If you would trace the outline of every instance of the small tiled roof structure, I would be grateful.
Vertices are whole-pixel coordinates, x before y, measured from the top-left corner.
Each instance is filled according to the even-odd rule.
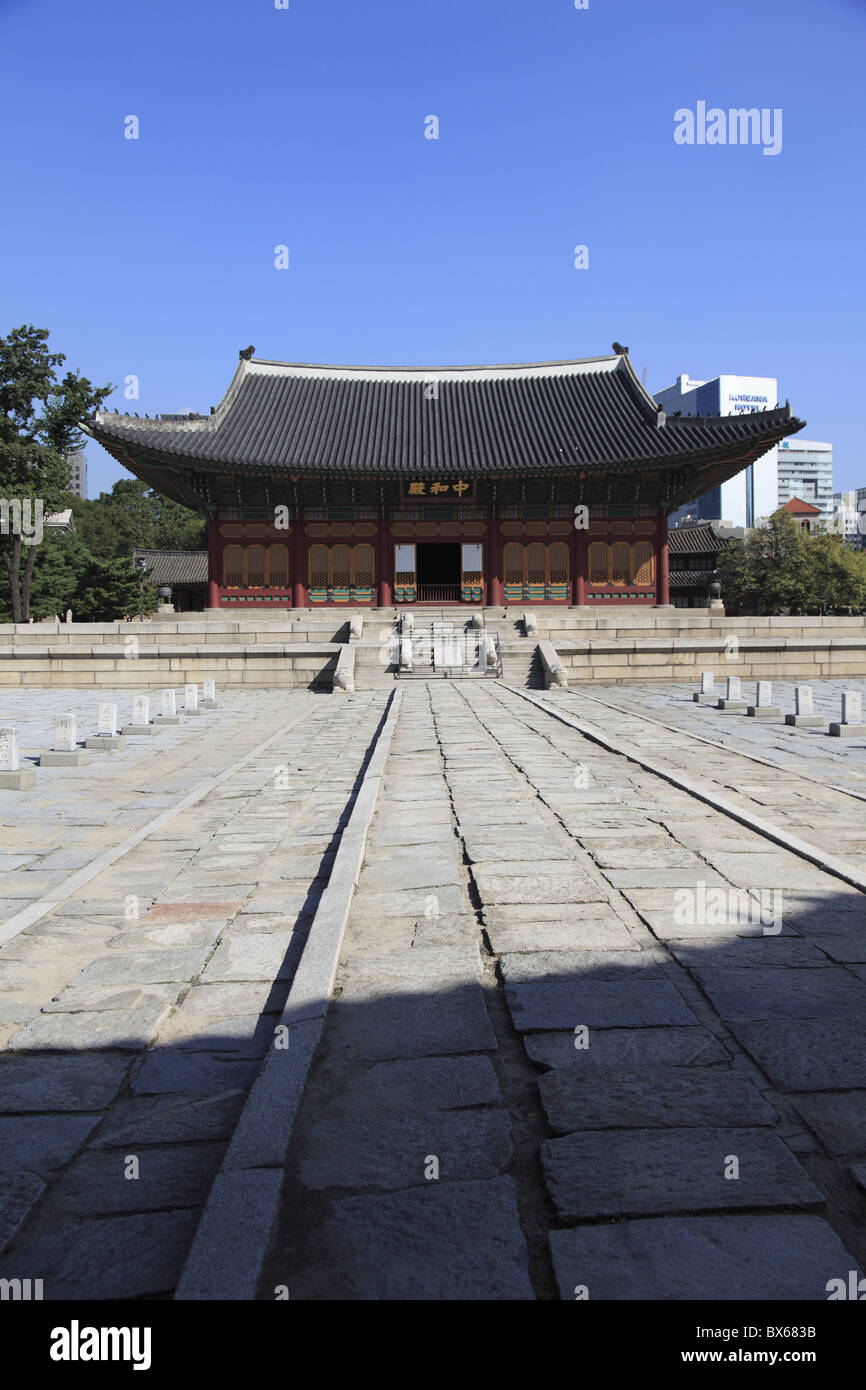
[[[613,356],[515,365],[456,367],[355,367],[276,362],[242,355],[229,389],[211,414],[141,418],[99,410],[85,429],[125,466],[165,494],[203,511],[222,479],[386,479],[417,476],[495,478],[627,475],[672,506],[734,475],[780,440],[804,427],[787,404],[771,410],[727,416],[666,416],[642,383],[624,349]],[[672,490],[665,480],[677,474]]]
[[[706,553],[716,555],[724,543],[720,538],[711,523],[704,523],[673,528],[669,530],[668,537],[670,555]]]
[[[159,550],[136,548],[133,552],[133,559],[137,566],[147,570],[149,582],[156,586],[165,585],[173,585],[206,584],[208,576],[208,551]]]
[[[787,512],[793,516],[819,516],[821,513],[821,509],[795,496],[789,500],[781,507],[777,510]]]

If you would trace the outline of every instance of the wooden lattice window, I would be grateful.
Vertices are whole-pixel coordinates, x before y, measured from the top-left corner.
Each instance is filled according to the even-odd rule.
[[[589,582],[593,584],[604,584],[608,582],[608,554],[609,548],[607,544],[602,542],[593,542],[589,545],[588,552]]]
[[[328,547],[324,545],[314,545],[309,548],[308,562],[309,584],[311,589],[327,588],[329,581],[329,554]]]
[[[365,588],[371,588],[373,584],[374,573],[373,562],[373,547],[367,543],[353,546],[353,581],[356,587]]]
[[[632,582],[639,586],[651,585],[653,581],[653,546],[648,542],[638,542],[633,546],[632,565]]]
[[[243,586],[244,582],[243,566],[244,556],[243,547],[239,545],[228,545],[223,552],[223,586],[227,588],[238,588]]]
[[[526,583],[531,584],[544,584],[545,580],[546,556],[546,546],[540,543],[532,543],[526,547]]]
[[[351,583],[351,546],[341,544],[331,547],[331,583],[334,588],[348,588]]]
[[[610,550],[610,582],[616,585],[625,585],[630,583],[631,577],[631,548],[628,543],[618,542],[611,545]]]
[[[368,588],[373,587],[374,569],[374,548],[368,544],[350,545],[339,544],[329,547],[325,545],[312,545],[307,556],[310,589],[347,589],[351,587]]]
[[[270,587],[281,588],[289,587],[289,562],[287,546],[280,544],[268,546],[268,580]]]
[[[266,587],[266,553],[264,545],[252,545],[246,547],[245,555],[246,563],[246,587],[255,588]]]
[[[523,583],[524,561],[523,546],[517,543],[507,543],[504,548],[504,583],[516,585]]]
[[[563,541],[548,546],[548,582],[552,584],[563,584],[569,581],[569,548]]]

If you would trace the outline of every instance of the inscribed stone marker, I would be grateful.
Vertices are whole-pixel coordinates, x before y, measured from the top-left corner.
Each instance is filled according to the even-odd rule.
[[[15,772],[19,770],[18,732],[16,728],[8,726],[0,728],[0,771]]]
[[[98,734],[102,736],[115,737],[117,733],[117,703],[104,702],[99,704],[98,725]]]
[[[73,752],[76,748],[76,716],[70,712],[57,716],[55,723],[53,751],[58,752]]]

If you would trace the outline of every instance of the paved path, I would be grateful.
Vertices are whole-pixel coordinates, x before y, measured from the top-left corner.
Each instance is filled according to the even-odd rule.
[[[406,684],[342,948],[334,998],[286,1159],[283,1207],[258,1295],[296,1299],[825,1298],[827,1282],[866,1262],[866,911],[862,894],[554,719],[496,682]],[[7,793],[0,817],[27,832],[28,860],[9,869],[13,880],[73,842],[72,813],[91,814],[107,794],[138,814],[136,784],[170,800],[299,718],[272,747],[0,950],[0,1247],[0,1276],[44,1278],[47,1297],[169,1296],[175,1287],[214,1177],[285,1000],[387,697],[378,691],[342,699],[261,691],[226,695],[219,726],[165,732],[95,776],[89,769],[50,775],[60,822]],[[850,798],[746,762],[755,781],[735,788],[747,801],[854,855]],[[695,767],[697,744],[641,722],[626,735],[729,787],[732,763]],[[162,784],[173,748],[182,785]],[[606,714],[605,729],[626,734],[625,717]],[[584,699],[580,720],[603,717]],[[762,779],[780,794],[761,802]]]
[[[866,1134],[863,896],[570,731],[512,694],[465,682],[408,689],[345,946],[334,1012],[294,1136],[281,1233],[260,1293],[286,1286],[298,1298],[574,1298],[575,1289],[602,1298],[822,1298],[828,1279],[844,1275],[862,1249],[862,1163]],[[773,891],[739,919],[745,893],[728,912],[729,890],[785,886],[785,921],[773,923]],[[727,925],[704,921],[698,885],[724,887]],[[676,916],[678,887],[694,910]]]

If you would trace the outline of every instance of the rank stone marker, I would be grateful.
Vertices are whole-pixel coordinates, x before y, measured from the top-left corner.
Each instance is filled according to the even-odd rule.
[[[859,692],[848,691],[841,694],[841,722],[837,723],[833,722],[829,726],[829,735],[836,737],[866,737],[866,726],[862,722],[862,698]]]
[[[787,725],[795,727],[817,727],[823,724],[822,717],[814,715],[813,705],[812,690],[810,686],[795,686],[795,713],[785,715],[785,721]]]
[[[783,717],[780,708],[772,704],[772,683],[768,681],[757,681],[757,694],[756,705],[747,707],[747,715],[761,719],[770,720],[778,720]]]
[[[739,676],[727,677],[725,696],[718,701],[717,708],[721,710],[742,710],[747,708],[747,702],[742,697],[742,682]]]
[[[215,680],[204,680],[201,705],[213,710],[217,708],[215,690]]]
[[[118,734],[117,723],[118,708],[116,703],[108,702],[101,702],[99,706],[97,734],[85,740],[85,749],[108,750],[117,748],[122,746],[122,737]]]
[[[89,762],[89,755],[77,746],[76,716],[70,712],[57,716],[55,721],[53,750],[40,755],[39,766],[78,766]]]
[[[122,732],[124,736],[131,735],[154,735],[159,732],[158,727],[150,722],[150,702],[148,696],[135,696],[133,702],[132,722],[128,725],[124,726]]]
[[[198,704],[198,689],[196,684],[192,683],[187,683],[184,688],[184,713],[188,716],[199,716],[203,712]]]
[[[36,773],[31,769],[21,769],[19,765],[18,733],[16,728],[9,726],[0,728],[0,790],[26,790],[36,783]]]
[[[716,699],[714,676],[712,672],[705,671],[701,673],[701,691],[693,694],[693,701],[697,703],[705,703]]]
[[[160,711],[154,715],[154,720],[161,724],[176,725],[183,723],[183,717],[177,714],[175,692],[173,688],[160,691]]]

